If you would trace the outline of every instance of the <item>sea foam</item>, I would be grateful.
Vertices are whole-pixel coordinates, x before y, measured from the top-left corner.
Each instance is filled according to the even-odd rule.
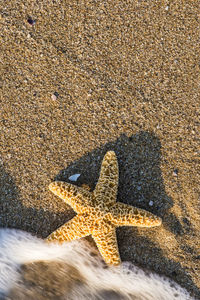
[[[106,267],[99,255],[86,241],[82,240],[60,245],[56,244],[49,244],[25,232],[12,229],[0,229],[0,297],[3,299],[62,299],[72,300],[85,299],[103,299],[116,300],[120,299],[149,300],[192,300],[187,291],[166,277],[160,276],[154,273],[146,272],[130,263],[123,263],[118,267]]]

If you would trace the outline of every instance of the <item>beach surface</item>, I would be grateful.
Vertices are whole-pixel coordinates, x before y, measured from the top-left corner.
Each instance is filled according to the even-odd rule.
[[[199,189],[200,176],[199,161],[199,112],[200,94],[199,1],[132,1],[54,1],[1,0],[0,21],[1,67],[0,114],[0,226],[23,230],[41,238],[47,237],[50,233],[75,215],[72,209],[49,191],[48,185],[56,179],[70,182],[69,177],[74,174],[81,174],[75,185],[88,184],[92,190],[97,182],[103,155],[109,150],[115,151],[119,162],[119,178],[118,201],[146,209],[162,218],[163,222],[162,227],[150,228],[123,227],[117,230],[119,249],[122,260],[132,262],[138,266],[169,277],[186,289],[195,297],[200,297],[200,222]]]

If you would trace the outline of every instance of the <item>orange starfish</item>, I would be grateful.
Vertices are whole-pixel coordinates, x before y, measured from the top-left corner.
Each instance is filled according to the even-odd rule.
[[[120,259],[116,236],[116,227],[121,226],[153,227],[161,225],[161,219],[149,212],[120,202],[116,202],[118,186],[118,179],[119,175],[118,168],[118,164],[115,152],[109,150],[104,157],[101,168],[100,176],[93,193],[84,188],[75,186],[66,182],[56,181],[50,184],[49,187],[51,191],[62,199],[74,209],[77,214],[75,217],[48,236],[47,240],[51,241],[55,240],[59,242],[70,241],[90,235],[92,236],[98,248],[106,263],[116,265],[120,264]]]

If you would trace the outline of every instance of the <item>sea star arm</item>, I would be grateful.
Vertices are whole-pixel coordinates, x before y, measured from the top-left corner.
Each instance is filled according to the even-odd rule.
[[[60,181],[54,181],[56,182],[52,182],[49,186],[49,189],[56,195],[60,197],[66,203],[70,205],[77,213],[81,213],[83,208],[86,208],[91,202],[91,193],[87,190],[84,188],[78,187],[68,183]]]
[[[93,193],[94,197],[95,204],[98,205],[104,205],[105,202],[107,206],[108,207],[116,203],[117,192],[118,188],[118,164],[115,152],[111,151],[108,151],[104,157],[101,167],[100,176],[95,189]]]
[[[65,241],[70,241],[74,240],[87,236],[91,234],[90,229],[91,226],[89,221],[87,221],[87,217],[86,214],[81,214],[77,215],[72,219],[71,220],[60,227],[55,231],[49,235],[46,239],[48,241],[57,241],[61,243]]]
[[[107,264],[117,265],[121,262],[118,249],[117,243],[116,232],[114,227],[108,231],[106,232],[102,230],[91,234],[102,256]]]
[[[157,217],[157,216],[147,211],[122,203],[118,202],[110,209],[113,218],[112,223],[113,223],[117,226],[129,226],[148,227],[152,227],[161,225],[162,221],[161,218]]]

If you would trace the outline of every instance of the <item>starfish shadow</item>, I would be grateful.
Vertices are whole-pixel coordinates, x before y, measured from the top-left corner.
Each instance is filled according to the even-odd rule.
[[[160,162],[161,156],[160,151],[161,147],[159,139],[152,134],[142,131],[135,135],[128,137],[123,134],[114,142],[109,142],[102,147],[87,154],[80,159],[74,162],[60,172],[54,179],[74,183],[68,179],[72,175],[76,173],[82,173],[75,184],[79,185],[86,184],[93,190],[97,182],[100,170],[102,159],[105,153],[109,150],[114,150],[117,155],[119,166],[119,178],[118,201],[132,205],[136,205],[140,208],[146,209],[162,217],[169,208],[173,206],[173,202],[171,198],[167,196],[164,187],[160,166]]]
[[[166,217],[166,213],[173,205],[173,201],[166,193],[163,181],[162,174],[160,167],[161,155],[161,145],[159,139],[152,133],[142,131],[128,138],[124,133],[115,142],[110,142],[99,148],[87,154],[80,159],[72,163],[65,169],[61,170],[54,180],[66,181],[73,184],[69,179],[70,176],[79,172],[81,175],[75,184],[79,186],[86,184],[93,190],[98,180],[102,160],[105,153],[109,150],[114,150],[117,155],[119,167],[119,176],[118,201],[145,209],[161,217]],[[167,217],[171,220],[165,224],[166,229],[181,236],[185,230],[175,215],[171,213]],[[185,225],[189,231],[190,225],[189,223]]]

